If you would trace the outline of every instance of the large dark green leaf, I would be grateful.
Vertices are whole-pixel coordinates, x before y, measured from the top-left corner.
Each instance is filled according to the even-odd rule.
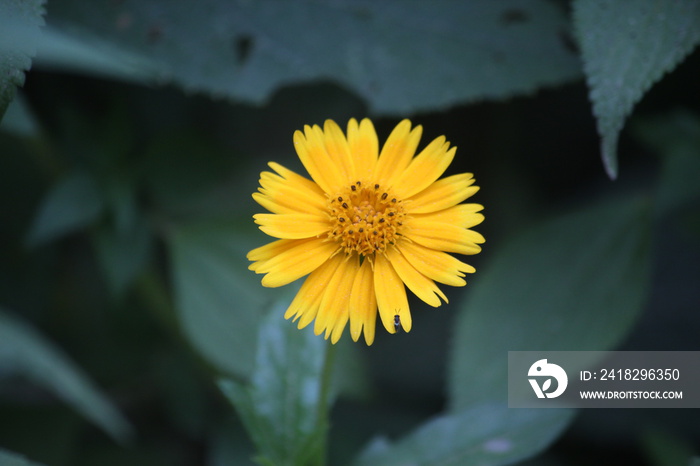
[[[94,179],[90,174],[81,171],[77,171],[67,175],[59,181],[50,189],[39,208],[28,237],[28,244],[33,245],[39,245],[55,239],[65,234],[84,228],[96,220],[105,207],[104,200]]]
[[[62,30],[50,26],[44,28],[37,46],[36,63],[47,69],[65,70],[67,67],[74,71],[92,75],[112,77],[129,81],[143,82],[152,79],[157,72],[158,67],[140,54],[127,51],[119,44],[102,37],[99,33],[90,36],[83,34],[77,34],[70,29]]]
[[[214,432],[210,441],[207,453],[207,466],[255,466],[253,446],[249,440],[243,428],[238,422],[234,423],[231,416],[230,421],[221,426]]]
[[[301,465],[315,464],[314,459],[319,457],[327,426],[327,407],[329,400],[323,395],[324,375],[323,369],[330,343],[315,335],[310,327],[301,330],[281,317],[291,297],[275,304],[260,330],[255,368],[249,385],[227,380],[220,381],[220,387],[235,406],[255,443],[261,463],[275,465]],[[330,382],[330,375],[326,374],[326,387]]]
[[[408,0],[281,1],[275,0],[236,2],[221,0],[159,2],[130,0],[110,3],[73,0],[50,4],[50,20],[56,31],[93,50],[92,55],[114,58],[115,65],[130,64],[139,72],[176,83],[189,90],[255,102],[262,102],[281,86],[311,81],[331,80],[365,97],[373,111],[393,114],[442,108],[477,99],[501,99],[578,78],[580,71],[577,57],[567,48],[564,36],[569,28],[563,8],[545,0],[473,0],[468,2]],[[86,61],[52,51],[53,65],[76,66],[86,69]],[[94,71],[103,72],[108,68],[101,64]]]
[[[11,452],[6,450],[0,449],[0,466],[41,466],[40,464],[29,460],[23,456],[19,454]]]
[[[135,183],[128,179],[113,175],[102,183],[101,189],[105,192],[105,203],[110,214],[109,221],[103,222],[95,230],[93,237],[93,244],[108,285],[115,295],[122,293],[143,270],[149,259],[152,251],[152,237],[151,226],[145,214],[139,209]]]
[[[700,3],[696,0],[626,0],[575,0],[574,5],[574,22],[582,55],[594,113],[601,138],[601,148],[604,165],[611,179],[617,177],[617,141],[626,119],[634,106],[657,80],[675,68],[700,41]]]
[[[93,243],[103,272],[111,291],[117,296],[124,292],[136,277],[142,272],[150,257],[153,245],[150,227],[144,218],[140,218],[126,229],[115,229],[101,226],[95,234]]]
[[[456,409],[464,409],[476,403],[487,401],[503,401],[507,399],[507,351],[582,350],[608,350],[614,348],[635,322],[646,300],[649,278],[650,207],[645,199],[627,198],[594,206],[536,226],[527,231],[517,233],[499,247],[487,269],[479,272],[479,278],[472,281],[472,289],[458,316],[449,370],[451,404]]]
[[[0,370],[0,374],[16,374],[21,375],[51,390],[59,397],[71,405],[84,416],[99,426],[117,440],[124,441],[132,434],[130,426],[108,399],[104,397],[85,375],[58,349],[52,345],[32,328],[0,309]]]
[[[691,207],[687,204],[700,201],[700,183],[698,183],[698,173],[700,173],[700,116],[685,111],[676,110],[670,113],[651,118],[636,121],[632,129],[636,136],[661,156],[662,162],[661,177],[659,181],[659,191],[657,197],[657,211],[661,214],[666,214],[680,207]]]
[[[274,291],[262,288],[257,276],[247,269],[248,262],[245,255],[254,246],[237,222],[224,223],[212,222],[176,227],[167,238],[172,259],[174,288],[177,309],[184,332],[196,348],[218,369],[228,374],[247,375],[252,370],[255,357],[258,330],[263,306],[273,298],[266,298],[264,292],[270,293]]]
[[[40,132],[39,128],[39,124],[35,116],[32,112],[26,100],[21,93],[18,93],[7,108],[4,116],[0,122],[0,131],[4,131],[25,137],[33,137],[38,136]]]
[[[640,443],[648,459],[649,464],[657,466],[693,465],[693,455],[695,450],[690,442],[681,437],[665,429],[654,428],[647,427],[641,433]]]
[[[40,33],[40,28],[43,24],[44,0],[2,0],[0,4],[0,120],[2,118],[8,105],[15,95],[16,87],[24,85],[24,72],[30,68]]]
[[[426,466],[471,465],[493,466],[509,464],[522,460],[538,452],[556,438],[571,420],[574,410],[556,409],[531,410],[527,409],[510,409],[502,404],[483,404],[461,411],[440,416],[430,421],[399,441],[392,445],[386,442],[377,441],[366,450],[355,464],[361,466],[422,465]]]

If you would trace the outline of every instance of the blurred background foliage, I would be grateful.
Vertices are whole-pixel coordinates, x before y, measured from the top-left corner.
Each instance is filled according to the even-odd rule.
[[[0,464],[95,465],[129,464],[210,465],[250,464],[253,458],[273,464],[308,464],[317,453],[332,465],[447,464],[509,464],[525,460],[530,465],[633,464],[657,466],[688,464],[698,446],[700,428],[692,410],[507,410],[507,350],[697,350],[700,325],[700,182],[700,3],[694,0],[502,0],[436,1],[386,0],[260,1],[0,0],[0,290]],[[424,127],[426,141],[443,134],[460,150],[450,173],[473,172],[482,189],[474,199],[485,206],[485,251],[469,260],[479,269],[465,289],[445,290],[451,302],[436,310],[412,300],[415,326],[409,335],[380,334],[371,348],[343,338],[333,356],[332,390],[321,392],[326,342],[281,318],[291,291],[265,289],[247,268],[246,251],[267,241],[251,221],[259,173],[271,159],[303,173],[290,142],[294,130],[332,118],[339,122],[370,115],[382,140],[403,116]]]

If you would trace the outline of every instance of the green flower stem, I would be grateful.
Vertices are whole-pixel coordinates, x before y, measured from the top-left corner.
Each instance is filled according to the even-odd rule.
[[[321,377],[321,389],[318,404],[317,430],[322,434],[322,439],[317,458],[317,465],[322,466],[326,464],[329,422],[329,410],[331,398],[333,375],[333,366],[337,349],[335,345],[329,342],[327,346],[324,364]]]

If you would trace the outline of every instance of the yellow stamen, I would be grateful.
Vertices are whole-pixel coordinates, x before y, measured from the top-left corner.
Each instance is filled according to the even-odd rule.
[[[390,190],[382,189],[379,184],[365,186],[360,180],[328,198],[328,208],[331,219],[331,227],[328,233],[328,239],[338,242],[347,255],[355,251],[363,256],[384,252],[389,244],[394,244],[401,235],[401,231],[405,214],[402,201],[393,196]]]

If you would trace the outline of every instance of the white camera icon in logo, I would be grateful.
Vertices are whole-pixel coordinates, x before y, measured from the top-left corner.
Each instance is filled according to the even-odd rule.
[[[533,377],[550,377],[543,382],[541,388],[536,379],[528,379],[535,393],[538,398],[555,398],[561,395],[566,389],[568,382],[568,378],[566,372],[558,365],[552,363],[548,363],[546,359],[542,359],[533,363],[528,372],[528,376]],[[552,378],[556,379],[557,383],[556,389],[551,392],[547,392],[551,387]]]

